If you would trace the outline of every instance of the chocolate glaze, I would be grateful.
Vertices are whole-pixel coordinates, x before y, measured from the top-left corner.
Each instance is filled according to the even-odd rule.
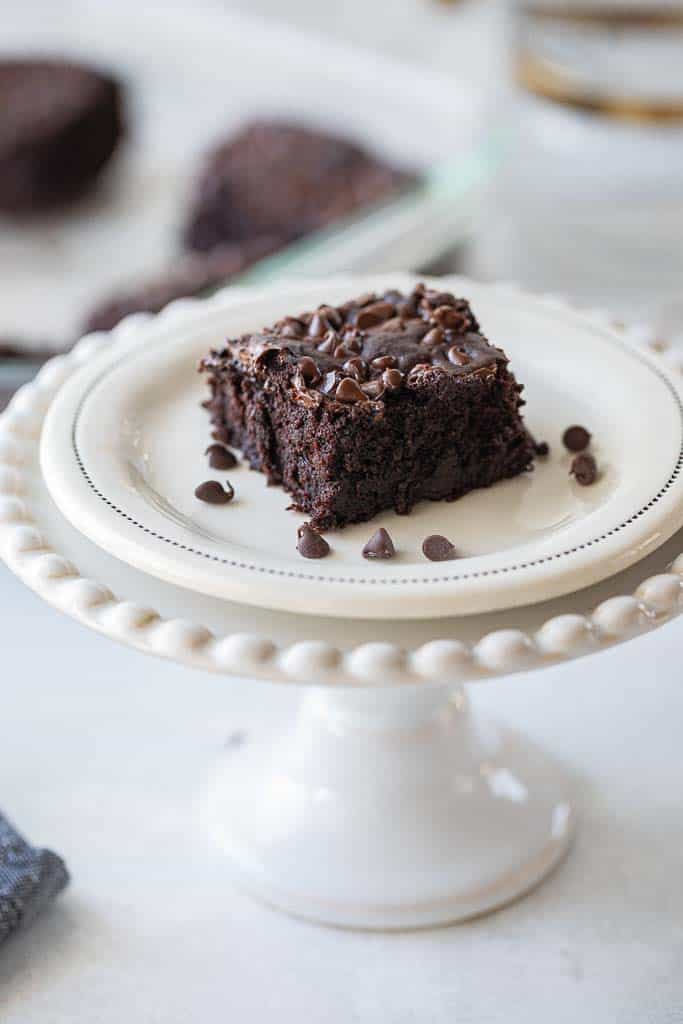
[[[292,366],[292,384],[305,400],[318,400],[354,402],[385,402],[387,395],[414,385],[427,373],[432,380],[434,372],[462,376],[490,369],[508,360],[503,352],[489,343],[479,330],[479,326],[466,300],[419,285],[407,296],[391,290],[382,296],[369,294],[335,308],[325,305],[294,318],[288,317],[260,333],[244,335],[212,353],[201,365],[201,369],[215,371],[232,363],[251,376],[260,377],[275,363]]]

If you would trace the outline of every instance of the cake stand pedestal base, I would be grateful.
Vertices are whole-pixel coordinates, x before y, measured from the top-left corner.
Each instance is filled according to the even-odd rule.
[[[310,688],[291,727],[273,739],[245,743],[219,768],[203,803],[204,824],[229,857],[239,881],[257,897],[292,914],[336,926],[375,929],[417,928],[453,922],[486,912],[513,900],[533,887],[560,861],[570,841],[574,820],[569,783],[561,769],[528,742],[472,712],[463,690],[436,686],[406,687],[366,690]]]

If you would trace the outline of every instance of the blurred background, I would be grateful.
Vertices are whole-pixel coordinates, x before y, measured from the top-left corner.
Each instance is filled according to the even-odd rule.
[[[650,0],[400,0],[348,0],[335,6],[306,0],[217,0],[113,5],[101,0],[6,0],[1,59],[15,69],[0,80],[0,402],[50,353],[68,347],[84,330],[112,327],[126,312],[159,308],[173,297],[206,292],[231,281],[371,269],[454,270],[486,279],[508,279],[534,290],[558,292],[580,304],[608,308],[618,320],[647,320],[670,342],[683,331],[683,60],[683,7]],[[87,89],[39,79],[40,66],[16,70],[17,59],[50,57],[102,71],[114,82],[121,131],[108,136],[93,173],[85,167],[102,110]],[[301,141],[243,136],[252,122],[296,126],[326,138]],[[72,179],[69,197],[41,194],[49,169]],[[17,201],[17,178],[31,193]],[[348,148],[330,150],[330,134]]]

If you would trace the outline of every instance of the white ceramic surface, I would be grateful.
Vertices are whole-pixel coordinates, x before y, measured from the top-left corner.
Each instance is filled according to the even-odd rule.
[[[66,523],[51,501],[39,472],[38,445],[45,414],[54,395],[73,373],[111,341],[107,336],[84,338],[71,355],[53,360],[15,399],[0,420],[0,549],[9,566],[50,602],[95,629],[147,651],[215,671],[321,683],[362,684],[368,691],[313,687],[297,724],[274,741],[245,747],[242,765],[219,772],[203,802],[204,823],[244,884],[261,897],[297,915],[352,927],[399,928],[449,922],[489,910],[525,892],[557,864],[570,839],[573,811],[565,773],[525,743],[468,714],[462,693],[437,686],[381,688],[399,682],[463,680],[539,666],[623,640],[679,612],[681,595],[680,535],[616,580],[616,586],[639,577],[637,595],[629,596],[603,584],[586,592],[591,600],[601,595],[591,616],[576,614],[564,599],[512,613],[445,620],[391,622],[305,617],[244,607],[163,583],[110,557]],[[171,307],[157,322],[178,322],[194,315],[195,303]],[[115,332],[123,345],[137,338],[140,320],[129,320]],[[93,579],[81,575],[89,565]]]
[[[346,133],[401,163],[424,169],[457,153],[459,170],[468,167],[483,141],[482,102],[476,90],[456,79],[340,43],[331,32],[322,46],[317,38],[277,22],[210,7],[172,2],[144,4],[121,0],[115,4],[75,0],[57,6],[52,2],[13,5],[2,26],[2,51],[68,54],[113,69],[128,87],[129,134],[94,195],[60,213],[25,224],[0,219],[0,263],[3,279],[0,333],[59,347],[77,338],[87,313],[114,290],[133,286],[173,264],[181,251],[180,236],[199,164],[208,149],[252,116],[287,116]],[[374,269],[409,265],[402,252],[387,250],[395,235],[372,253]],[[462,213],[468,213],[477,176],[473,164],[463,185]],[[457,215],[449,219],[452,243],[458,240]],[[420,132],[405,130],[410,122],[421,124]],[[355,269],[345,261],[332,269]]]
[[[306,515],[288,510],[289,496],[243,464],[226,475],[210,470],[203,452],[211,437],[208,417],[200,404],[207,386],[195,371],[198,360],[226,336],[238,336],[293,312],[391,286],[411,287],[411,278],[393,275],[340,280],[305,287],[281,286],[237,297],[230,291],[208,302],[177,306],[163,318],[141,322],[76,374],[59,393],[48,414],[42,440],[42,468],[53,498],[75,527],[115,556],[157,577],[216,597],[295,612],[363,618],[430,618],[487,612],[544,600],[580,589],[617,572],[661,545],[683,523],[683,419],[679,383],[617,332],[556,304],[456,278],[441,279],[444,287],[469,297],[486,333],[506,349],[518,378],[525,384],[526,418],[534,436],[550,441],[551,457],[537,460],[535,471],[475,492],[454,503],[424,501],[408,517],[384,512],[372,521],[329,534],[333,555],[317,562],[305,561],[296,551],[296,529]],[[568,476],[571,457],[559,442],[566,425],[579,422],[590,426],[601,474],[595,486],[581,487]],[[237,494],[229,506],[209,506],[194,498],[195,487],[205,479],[229,477]],[[390,561],[369,563],[361,554],[363,544],[380,523],[390,531],[399,553]],[[421,552],[422,539],[433,532],[453,539],[460,557],[448,563],[430,563]]]
[[[145,651],[217,673],[294,682],[364,685],[426,681],[457,682],[516,672],[591,653],[655,627],[680,612],[683,538],[679,534],[630,569],[579,594],[505,612],[437,620],[354,620],[330,617],[301,617],[214,599],[157,580],[114,559],[71,527],[51,501],[39,470],[39,440],[46,412],[62,384],[112,341],[107,335],[86,337],[69,355],[52,360],[31,384],[21,389],[0,421],[0,554],[15,573],[51,604],[98,631]],[[119,341],[138,329],[139,317],[122,323],[113,334]],[[193,303],[172,306],[160,318],[160,323],[192,311]],[[632,328],[628,338],[646,345],[654,339],[648,331]],[[656,357],[663,367],[680,375],[680,367]],[[593,314],[596,324],[606,319]]]
[[[230,858],[239,882],[263,900],[296,915],[340,926],[391,929],[442,924],[470,917],[507,903],[535,885],[553,868],[566,850],[574,826],[570,787],[561,769],[527,743],[470,713],[463,690],[405,687],[392,693],[310,690],[292,727],[279,736],[265,736],[239,747],[218,769],[203,803],[203,819],[210,834]]]

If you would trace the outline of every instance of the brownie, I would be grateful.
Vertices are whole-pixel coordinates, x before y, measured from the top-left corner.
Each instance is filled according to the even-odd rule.
[[[314,311],[283,319],[270,328],[232,340],[203,360],[199,368],[208,375],[211,395],[208,404],[216,437],[241,449],[252,467],[266,473],[269,483],[280,484],[294,497],[294,507],[306,513],[315,528],[324,529],[366,520],[387,508],[405,514],[421,499],[455,499],[472,490],[521,473],[533,466],[533,443],[520,414],[522,388],[509,369],[506,354],[486,341],[467,300],[419,285],[407,296],[395,291],[365,295],[336,307],[324,305]]]
[[[261,235],[272,235],[280,238],[282,245],[329,225],[366,205],[385,199],[414,180],[413,176],[388,165],[350,141],[297,125],[280,122],[259,121],[249,125],[210,154],[198,182],[196,196],[184,234],[185,245],[192,250],[207,251],[222,243],[245,240]]]
[[[0,59],[0,211],[12,214],[24,214],[51,208],[78,197],[87,190],[114,152],[123,130],[121,88],[114,79],[92,68],[72,62],[54,59]]]
[[[137,312],[157,313],[173,300],[181,298],[207,294],[225,284],[259,260],[272,253],[277,247],[277,240],[265,236],[251,241],[222,246],[208,254],[196,254],[186,258],[176,267],[155,279],[109,297],[90,312],[83,324],[83,333],[99,330],[110,330],[127,315]]]

